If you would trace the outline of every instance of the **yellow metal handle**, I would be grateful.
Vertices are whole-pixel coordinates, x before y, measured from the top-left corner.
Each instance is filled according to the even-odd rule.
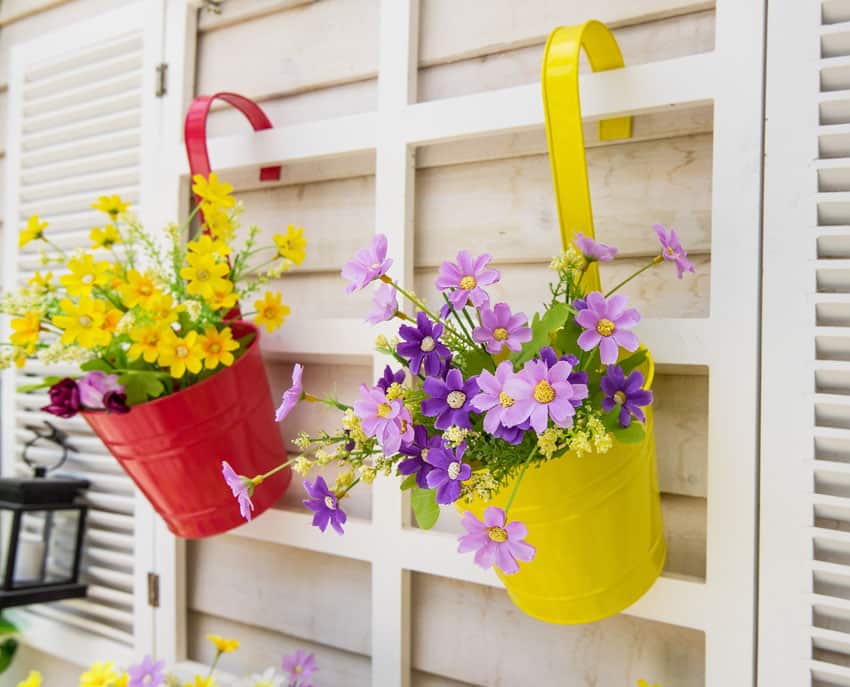
[[[560,224],[562,243],[565,249],[572,241],[577,231],[593,238],[594,232],[581,115],[579,87],[579,61],[581,49],[584,48],[593,71],[602,71],[624,67],[624,61],[620,49],[611,31],[601,22],[593,20],[580,25],[556,28],[550,35],[545,48],[542,72],[542,86],[547,139]],[[599,136],[601,140],[613,140],[631,137],[632,117],[626,116],[599,121]],[[586,274],[586,286],[593,291],[600,288],[597,265],[594,263]]]

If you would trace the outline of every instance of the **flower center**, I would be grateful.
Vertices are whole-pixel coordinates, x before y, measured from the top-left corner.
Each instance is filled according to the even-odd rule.
[[[456,480],[460,474],[461,468],[461,462],[453,461],[448,465],[447,472],[448,475],[451,480]]]
[[[144,284],[139,287],[139,294],[146,297],[151,295],[153,292],[153,287],[149,284]]]
[[[421,459],[424,461],[427,457],[429,452],[429,448],[423,448],[421,452]]]
[[[159,336],[156,334],[152,334],[148,336],[146,340],[146,344],[150,346],[155,346],[158,344],[159,340]]]
[[[264,308],[263,314],[265,319],[271,320],[275,318],[276,314],[276,309],[272,307]]]
[[[607,337],[612,335],[615,329],[615,323],[610,320],[605,318],[598,319],[596,326],[596,331],[601,335]]]
[[[514,403],[514,399],[502,390],[499,395],[499,402],[502,407],[506,408],[511,407]]]
[[[553,401],[555,397],[555,391],[551,385],[545,380],[540,380],[535,387],[533,396],[538,403],[547,404]]]
[[[300,665],[296,665],[295,669],[294,667],[294,671],[296,674],[300,674],[303,673],[304,668]]]
[[[209,272],[203,269],[196,272],[196,280],[201,281],[205,281],[209,279]]]
[[[378,416],[384,418],[388,417],[392,409],[389,403],[384,403],[378,404],[376,412]]]
[[[209,352],[216,354],[220,352],[221,351],[221,347],[219,343],[212,343],[209,348]]]
[[[497,327],[493,332],[493,338],[498,341],[505,341],[508,337],[508,332],[506,328],[502,327]]]
[[[488,529],[488,535],[491,541],[495,542],[500,543],[507,541],[508,537],[507,533],[505,529],[501,527],[492,527]]]
[[[477,281],[472,275],[468,275],[463,277],[460,281],[460,287],[465,290],[471,290],[477,287]]]
[[[184,358],[188,356],[189,350],[187,346],[180,344],[175,349],[176,356],[179,358]]]
[[[421,339],[420,345],[420,350],[424,352],[430,352],[434,350],[436,346],[436,342],[432,336],[426,336]]]
[[[618,390],[618,391],[614,393],[613,398],[615,402],[619,405],[623,405],[627,399],[626,394],[622,390]]]
[[[334,497],[330,496],[326,496],[324,500],[325,505],[328,509],[332,510],[336,510],[337,506]]]
[[[676,254],[674,249],[670,246],[669,245],[666,249],[666,251],[667,255],[672,256],[673,256]]]
[[[467,396],[464,392],[460,391],[451,391],[447,396],[446,401],[450,408],[455,409],[455,410],[461,408],[465,404]]]
[[[89,285],[93,283],[94,281],[94,276],[91,274],[86,274],[81,278],[81,282],[84,284]]]

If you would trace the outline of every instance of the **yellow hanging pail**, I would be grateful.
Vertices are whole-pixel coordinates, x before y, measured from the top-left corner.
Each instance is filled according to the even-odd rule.
[[[666,553],[656,469],[652,406],[646,408],[646,437],[638,444],[617,443],[605,454],[588,453],[579,458],[573,451],[526,472],[509,514],[509,520],[521,520],[529,527],[528,542],[537,548],[534,561],[521,564],[520,571],[512,576],[498,573],[514,603],[528,615],[550,623],[575,624],[591,622],[617,614],[639,599],[653,584],[663,569]],[[583,46],[595,72],[624,66],[615,38],[603,24],[593,21],[579,26],[558,28],[550,35],[545,52],[542,83],[548,141],[564,247],[571,243],[576,232],[594,236],[579,103],[578,64],[580,51]],[[599,122],[601,139],[628,138],[631,134],[631,119],[625,117]],[[479,519],[489,504],[504,508],[513,487],[510,483],[496,498],[486,503],[458,504],[460,510],[471,510]],[[595,263],[587,273],[585,285],[588,291],[601,288]],[[649,389],[654,377],[654,363],[649,356],[642,369]]]

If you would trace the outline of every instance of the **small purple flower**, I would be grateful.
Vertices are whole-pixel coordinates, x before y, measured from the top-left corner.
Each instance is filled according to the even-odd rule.
[[[304,687],[307,687],[306,683],[318,669],[314,654],[298,649],[294,654],[283,657],[282,664],[282,668],[289,679]]]
[[[254,508],[251,498],[254,486],[253,481],[249,478],[238,475],[226,461],[222,461],[222,473],[225,481],[232,491],[233,497],[237,499],[242,517],[247,521],[251,521],[251,512]]]
[[[483,423],[484,430],[489,433],[495,435],[498,429],[504,426],[503,418],[505,413],[516,402],[504,390],[505,383],[514,377],[513,364],[509,361],[503,361],[498,366],[494,374],[485,369],[479,375],[477,381],[480,391],[472,400],[472,407],[479,412],[486,413]]]
[[[471,301],[474,307],[480,308],[489,303],[489,295],[480,287],[495,284],[500,278],[499,271],[485,268],[492,258],[489,254],[483,254],[473,259],[469,251],[463,250],[457,254],[457,264],[446,261],[441,264],[438,277],[435,282],[436,288],[442,291],[452,289],[448,297],[455,309],[461,310]]]
[[[468,533],[459,537],[458,553],[475,552],[474,562],[481,567],[487,569],[494,565],[507,574],[513,574],[519,571],[518,561],[532,561],[536,554],[536,549],[523,540],[529,535],[526,525],[520,521],[506,522],[506,514],[501,508],[490,506],[485,509],[482,523],[470,512],[465,512],[461,523]]]
[[[585,236],[581,233],[577,233],[575,239],[575,244],[589,262],[598,261],[612,261],[618,253],[618,249],[598,242],[591,238]]]
[[[662,247],[661,255],[666,260],[673,261],[677,269],[678,278],[681,279],[685,272],[695,272],[694,266],[687,258],[687,253],[681,243],[675,230],[671,229],[668,234],[664,226],[657,223],[654,228]]]
[[[304,482],[305,489],[311,498],[304,500],[303,504],[314,512],[312,524],[324,532],[329,522],[334,529],[340,536],[344,533],[342,525],[347,521],[347,514],[340,508],[337,495],[329,489],[323,477],[319,475],[312,485],[309,480]]]
[[[76,381],[70,378],[64,378],[49,388],[50,404],[41,408],[44,411],[63,418],[70,418],[76,415],[81,409],[80,392]]]
[[[629,351],[635,351],[639,344],[638,337],[629,330],[640,321],[640,313],[635,309],[626,309],[627,299],[623,294],[615,294],[606,300],[603,294],[597,291],[587,295],[587,309],[579,311],[575,319],[585,330],[578,338],[578,346],[587,352],[599,345],[601,363],[608,365],[616,363],[620,346]]]
[[[366,286],[373,281],[383,276],[389,269],[393,263],[392,259],[387,259],[387,237],[382,234],[375,234],[368,249],[359,249],[352,260],[344,264],[341,273],[342,277],[352,282],[346,287],[346,293],[351,293]]]
[[[371,388],[361,385],[360,390],[360,399],[354,402],[354,412],[361,421],[362,428],[367,436],[373,436],[377,438],[382,447],[384,455],[388,456],[397,453],[403,441],[408,442],[413,440],[412,418],[410,412],[399,399],[389,401],[382,389],[375,387]]]
[[[130,412],[130,409],[127,404],[127,394],[117,391],[108,391],[103,398],[103,404],[104,408],[108,413],[119,414],[125,414]]]
[[[373,300],[373,308],[366,317],[366,321],[372,324],[378,324],[393,319],[398,311],[398,301],[396,292],[394,288],[388,284],[383,283],[378,285]]]
[[[384,371],[383,376],[377,380],[376,386],[386,393],[386,392],[394,383],[401,384],[405,381],[405,373],[403,369],[393,372],[390,366],[386,364]]]
[[[401,446],[399,452],[409,457],[399,462],[397,467],[399,475],[406,475],[415,474],[417,485],[422,489],[428,489],[427,476],[433,467],[425,461],[429,451],[442,447],[442,438],[438,435],[429,437],[426,427],[417,424],[414,428],[414,437],[412,441]]]
[[[444,304],[440,309],[439,316],[441,320],[446,320],[449,316],[454,310],[453,305],[449,302]]]
[[[165,661],[155,661],[151,656],[147,655],[142,660],[140,664],[128,668],[128,672],[129,678],[128,687],[161,687],[165,682],[165,675],[164,673]]]
[[[573,369],[567,380],[570,384],[577,385],[587,385],[589,377],[588,372],[574,369],[580,363],[576,355],[568,354],[559,359],[568,362]],[[545,347],[540,350],[539,355],[549,368],[553,367],[559,360],[552,347]],[[584,399],[574,398],[570,400],[574,407],[578,407],[582,404]]]
[[[481,325],[473,329],[472,336],[475,341],[485,344],[488,352],[495,355],[501,353],[504,346],[515,352],[520,351],[522,344],[531,340],[532,336],[531,329],[526,326],[527,318],[524,313],[512,314],[509,307],[506,303],[497,303],[493,310],[483,306],[480,311]]]
[[[77,381],[77,385],[80,393],[80,401],[82,406],[88,409],[104,409],[104,396],[110,391],[124,392],[124,387],[117,382],[117,375],[112,375],[100,370],[88,371],[85,376]]]
[[[581,384],[572,384],[567,380],[572,371],[571,365],[565,361],[559,361],[550,369],[543,360],[529,360],[521,371],[505,382],[503,391],[515,401],[503,414],[502,422],[509,426],[515,426],[529,419],[531,426],[539,435],[546,429],[550,416],[558,427],[568,427],[572,425],[575,408],[571,400],[587,398],[588,388]]]
[[[471,404],[472,397],[480,391],[475,376],[464,381],[460,370],[453,368],[447,372],[445,380],[435,377],[427,377],[423,384],[423,389],[430,397],[423,400],[421,406],[423,414],[428,417],[436,417],[435,428],[442,430],[448,429],[452,425],[467,429],[471,429],[469,416],[472,409]]]
[[[284,420],[301,399],[303,391],[302,381],[303,371],[303,366],[297,362],[293,367],[292,378],[292,386],[283,393],[281,404],[277,410],[275,416],[275,421],[280,422]]]
[[[417,326],[403,325],[399,328],[399,334],[403,340],[396,346],[397,353],[410,361],[411,374],[418,375],[423,364],[426,375],[435,376],[441,372],[442,361],[451,358],[451,353],[447,346],[440,341],[444,329],[442,323],[432,323],[424,312],[418,312],[417,317]]]
[[[585,310],[588,306],[585,298],[577,298],[572,302],[573,307],[578,311]]]
[[[645,422],[645,415],[639,406],[649,406],[654,399],[651,391],[643,389],[644,377],[640,371],[634,369],[626,378],[621,367],[616,365],[608,366],[606,374],[600,379],[600,387],[606,395],[602,402],[602,407],[605,412],[609,412],[616,407],[620,406],[619,422],[622,427],[628,427],[631,423],[632,415],[641,422]]]
[[[425,459],[434,468],[428,473],[427,480],[428,487],[436,490],[436,502],[443,505],[450,504],[457,500],[460,496],[461,482],[468,480],[471,476],[471,467],[461,461],[466,449],[466,443],[462,442],[455,451],[446,445],[430,450]]]

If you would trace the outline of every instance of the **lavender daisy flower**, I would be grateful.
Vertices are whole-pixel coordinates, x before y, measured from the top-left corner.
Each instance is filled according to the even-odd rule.
[[[607,301],[602,293],[597,291],[586,296],[588,308],[577,313],[576,320],[585,330],[578,338],[578,346],[587,352],[599,345],[601,363],[608,365],[615,363],[618,356],[618,347],[622,347],[631,352],[637,349],[639,342],[635,334],[629,330],[640,321],[640,313],[635,309],[626,309],[627,299],[621,294],[612,295]]]
[[[567,379],[570,384],[577,385],[587,385],[589,377],[588,372],[574,369],[578,364],[579,360],[575,355],[569,354],[563,356],[559,359],[551,347],[545,347],[540,350],[539,355],[549,368],[553,366],[560,360],[566,361],[573,369]],[[584,399],[574,398],[570,400],[574,407],[578,407],[582,404]]]
[[[305,490],[311,498],[304,500],[303,504],[314,512],[312,524],[324,532],[329,523],[340,536],[344,533],[342,525],[347,521],[347,515],[339,506],[337,495],[329,489],[323,477],[318,476],[312,484],[308,479],[304,483]]]
[[[539,435],[546,429],[550,416],[557,426],[566,428],[572,425],[575,408],[571,401],[575,399],[585,399],[588,394],[587,386],[579,384],[574,385],[567,381],[573,368],[565,361],[559,361],[550,369],[543,360],[531,360],[526,363],[522,370],[504,383],[504,392],[515,401],[503,414],[502,422],[509,426],[515,426],[529,419],[532,427]]]
[[[600,387],[606,395],[602,402],[602,407],[605,412],[609,412],[616,407],[620,406],[619,422],[622,427],[628,427],[631,423],[632,415],[641,422],[645,422],[645,415],[639,406],[649,406],[654,399],[651,391],[643,389],[644,377],[640,371],[634,370],[626,377],[621,367],[616,365],[608,366],[606,374],[600,379]]]
[[[499,428],[504,426],[503,417],[507,410],[514,405],[515,400],[504,391],[505,383],[514,376],[513,364],[509,361],[503,361],[498,366],[494,374],[485,369],[479,375],[477,381],[480,392],[472,400],[472,405],[475,410],[485,414],[483,425],[485,432],[495,435]],[[510,433],[511,438],[514,433]]]
[[[147,655],[142,660],[140,664],[128,668],[129,681],[128,682],[128,687],[160,687],[165,684],[164,661],[155,661],[151,656]]]
[[[435,282],[437,289],[443,291],[451,289],[448,297],[455,309],[461,310],[471,301],[474,307],[480,308],[489,303],[489,295],[480,287],[495,284],[501,276],[497,270],[484,268],[493,258],[488,254],[484,254],[473,259],[469,251],[463,250],[457,254],[457,264],[447,261],[441,264],[438,277]]]
[[[676,264],[678,278],[681,279],[685,272],[695,272],[694,266],[687,258],[687,253],[681,243],[675,230],[671,229],[668,234],[664,226],[657,223],[654,228],[662,247],[661,255],[666,260],[672,261]]]
[[[354,402],[354,412],[361,421],[362,428],[367,436],[373,436],[377,438],[382,447],[384,455],[391,455],[398,452],[402,441],[409,442],[413,439],[412,419],[410,413],[401,400],[389,401],[383,391],[377,387],[371,388],[361,385],[360,390],[360,400]]]
[[[417,424],[414,428],[414,439],[409,443],[403,444],[399,450],[400,453],[409,457],[399,462],[397,467],[399,475],[405,475],[416,474],[417,486],[422,489],[428,489],[427,476],[433,467],[425,461],[429,451],[442,447],[442,438],[438,435],[429,437],[426,427]]]
[[[282,668],[290,680],[301,683],[311,678],[314,673],[318,670],[314,654],[298,649],[294,654],[283,657],[282,664]]]
[[[446,375],[445,380],[435,377],[427,377],[422,385],[424,390],[430,397],[423,400],[421,406],[423,414],[428,417],[436,417],[435,424],[436,429],[444,430],[453,425],[467,429],[471,429],[469,417],[472,408],[470,403],[473,396],[478,393],[479,389],[475,376],[465,381],[460,371],[453,367]]]
[[[466,449],[466,443],[462,442],[454,453],[450,447],[444,445],[429,451],[425,459],[434,468],[428,473],[427,480],[428,487],[436,490],[436,502],[443,505],[450,504],[457,500],[460,496],[461,482],[468,480],[471,475],[471,466],[462,462],[463,455]]]
[[[440,374],[442,361],[451,358],[451,353],[447,346],[439,340],[444,330],[442,323],[432,323],[424,312],[418,312],[417,317],[417,326],[403,325],[399,328],[399,334],[403,340],[397,346],[396,350],[399,355],[409,360],[411,373],[417,375],[424,363],[425,374],[432,376]]]
[[[222,461],[222,473],[225,481],[230,488],[239,505],[241,516],[247,521],[251,521],[251,512],[254,508],[251,498],[254,486],[253,481],[249,478],[238,475],[226,461]]]
[[[101,409],[105,408],[104,399],[107,393],[112,392],[124,393],[124,386],[118,383],[117,379],[117,375],[111,375],[99,370],[88,371],[85,376],[77,381],[81,404],[86,408],[91,409]]]
[[[376,386],[386,393],[387,390],[394,384],[402,384],[405,380],[405,373],[403,369],[393,372],[390,366],[386,364],[382,377],[377,380]]]
[[[382,322],[391,320],[395,315],[398,310],[398,301],[396,291],[392,286],[383,283],[378,285],[373,300],[373,308],[366,317],[366,321],[372,324],[378,324]]]
[[[485,344],[487,351],[492,354],[498,354],[502,352],[504,346],[515,352],[520,351],[522,344],[531,340],[532,336],[531,329],[526,326],[527,318],[524,313],[512,314],[509,307],[506,303],[497,303],[492,311],[485,306],[480,310],[481,325],[473,329],[472,336],[475,341]]]
[[[618,249],[598,242],[591,238],[585,236],[581,233],[577,233],[575,239],[575,244],[589,262],[600,261],[612,261],[618,252]]]
[[[282,394],[282,402],[275,415],[275,421],[280,422],[285,419],[301,399],[303,391],[302,383],[303,365],[296,363],[293,368],[292,377],[292,386]]]
[[[364,287],[387,272],[393,263],[392,259],[387,259],[387,237],[382,234],[376,234],[371,241],[369,248],[358,250],[354,258],[344,265],[341,272],[342,277],[352,282],[346,287],[346,293],[351,293]]]
[[[529,535],[526,525],[520,521],[506,522],[506,514],[501,508],[490,506],[484,510],[483,522],[478,520],[471,512],[465,512],[461,523],[468,533],[458,538],[459,544],[458,553],[475,552],[474,562],[481,567],[487,569],[494,565],[507,574],[513,574],[519,571],[518,561],[527,562],[533,560],[536,554],[536,549],[523,540]]]

